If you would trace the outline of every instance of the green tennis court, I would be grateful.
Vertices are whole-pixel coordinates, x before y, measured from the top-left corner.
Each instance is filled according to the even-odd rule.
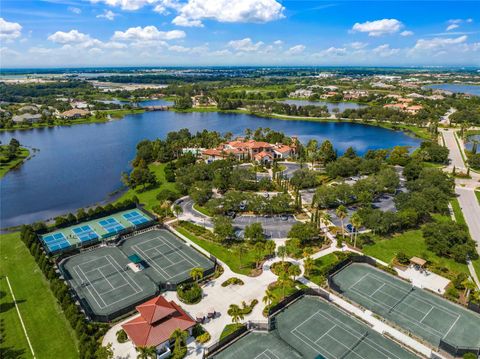
[[[307,296],[294,303],[275,316],[276,329],[266,334],[250,333],[214,356],[216,358],[237,358],[241,357],[265,359],[288,358],[315,358],[336,359],[340,358],[355,359],[410,359],[417,358],[414,354],[376,332],[366,325],[343,312],[333,305],[320,298]],[[280,356],[276,353],[285,353]]]
[[[74,289],[82,304],[90,315],[107,320],[114,317],[125,308],[130,308],[154,296],[158,290],[157,286],[142,272],[134,272],[127,267],[129,260],[117,247],[102,247],[67,258],[61,265],[70,285]]]
[[[467,348],[480,348],[480,315],[461,307],[425,290],[411,286],[410,284],[378,269],[363,263],[352,263],[333,275],[332,280],[340,289],[343,295],[400,326],[434,345],[439,345],[442,339],[453,346]]]
[[[214,267],[214,263],[202,254],[189,246],[184,242],[170,232],[164,229],[156,229],[137,235],[133,238],[122,243],[118,248],[128,256],[137,255],[143,259],[147,265],[143,271],[147,275],[158,285],[168,283],[177,284],[190,278],[190,272],[192,268],[197,267],[204,269],[204,271],[210,270]]]

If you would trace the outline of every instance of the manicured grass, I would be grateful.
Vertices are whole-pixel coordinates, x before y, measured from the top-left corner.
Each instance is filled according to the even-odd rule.
[[[18,358],[32,358],[6,283],[4,276],[8,276],[36,356],[40,359],[59,358],[78,358],[77,345],[75,335],[50,289],[49,284],[38,267],[34,259],[20,239],[19,232],[0,236],[0,251],[1,255],[0,268],[0,283],[2,295],[0,299],[2,316],[4,320],[4,334],[5,342],[1,344],[2,348],[10,348],[10,350],[20,351],[25,354]]]
[[[244,326],[244,324],[238,323],[232,323],[234,324],[230,324],[226,325],[221,334],[220,339],[221,340],[231,334],[238,330]]]
[[[132,198],[134,195],[138,197],[140,203],[145,205],[146,209],[151,210],[153,206],[160,204],[156,197],[159,192],[164,189],[168,189],[174,192],[178,192],[176,188],[175,183],[166,181],[164,171],[166,164],[160,163],[154,163],[149,165],[149,169],[153,171],[160,185],[154,188],[143,191],[139,189],[134,190],[130,189],[126,192],[118,199],[114,202],[124,201],[123,200]]]
[[[176,226],[176,230],[206,250],[214,256],[226,264],[233,272],[246,275],[249,275],[255,266],[255,262],[253,250],[247,250],[241,256],[237,246],[227,246],[200,238],[187,230],[180,226]]]
[[[450,203],[451,203],[453,210],[455,219],[457,223],[461,224],[466,225],[466,222],[464,216],[457,198],[453,198]]]
[[[208,216],[212,217],[213,215],[208,209],[197,204],[194,204],[193,207],[195,210],[207,216]]]
[[[323,256],[314,260],[314,267],[309,274],[308,279],[318,285],[322,286],[325,280],[325,276],[322,274],[322,270],[338,260],[338,256],[334,253],[330,253],[325,256]]]
[[[479,203],[480,205],[480,191],[476,191],[474,192],[476,196]]]
[[[14,159],[8,162],[4,163],[0,163],[0,179],[9,171],[14,168],[18,166],[29,156],[30,152],[28,149],[21,147],[20,148],[17,152],[17,157]],[[5,145],[4,146],[0,146],[1,148],[0,152],[7,148],[9,146]]]
[[[459,272],[469,273],[466,264],[459,263],[451,259],[438,256],[427,248],[421,230],[411,230],[388,238],[376,236],[374,238],[375,244],[371,245],[364,245],[362,250],[366,254],[379,259],[389,264],[399,252],[403,252],[409,257],[418,256],[431,262],[430,269],[440,272],[440,267],[447,268],[450,273],[440,273],[450,278]]]
[[[478,259],[477,259],[473,261],[472,262],[473,265],[478,278],[480,278],[480,258]]]

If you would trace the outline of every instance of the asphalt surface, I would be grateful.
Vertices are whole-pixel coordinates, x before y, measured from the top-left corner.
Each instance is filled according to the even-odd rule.
[[[238,234],[243,235],[244,228],[250,224],[258,222],[261,223],[265,234],[269,238],[277,239],[280,238],[286,238],[291,227],[297,222],[293,216],[289,216],[285,219],[282,219],[281,216],[273,216],[269,217],[248,215],[237,215],[233,222],[233,224]],[[197,211],[193,207],[194,203],[193,200],[188,197],[175,202],[182,207],[183,211],[179,216],[179,219],[191,222],[212,229],[213,225],[211,218]]]
[[[456,187],[455,191],[458,195],[458,200],[464,216],[469,228],[472,239],[477,243],[477,251],[480,255],[480,206],[478,202],[475,194],[473,190],[471,189]]]
[[[465,170],[465,165],[461,154],[459,149],[455,138],[454,131],[450,130],[448,131],[442,131],[446,146],[448,147],[450,151],[449,156],[451,162],[450,164],[451,166],[455,166],[458,171],[458,169]]]
[[[281,172],[283,176],[289,179],[293,177],[294,172],[300,169],[300,165],[298,163],[284,162],[279,162],[279,165],[281,165],[285,167],[285,170]]]

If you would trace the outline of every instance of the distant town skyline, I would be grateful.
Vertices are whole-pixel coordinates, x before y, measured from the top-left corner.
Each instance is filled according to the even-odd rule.
[[[256,65],[286,66],[301,65],[328,66],[357,65],[361,66],[480,65],[480,19],[474,17],[480,13],[480,3],[476,1],[357,1],[193,0],[3,0],[0,15],[0,67],[5,68],[13,67],[98,66],[193,66]]]

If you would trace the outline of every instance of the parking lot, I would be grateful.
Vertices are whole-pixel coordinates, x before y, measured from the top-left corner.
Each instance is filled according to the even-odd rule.
[[[269,217],[259,216],[252,216],[249,215],[245,216],[238,216],[234,219],[233,223],[236,228],[241,230],[239,235],[243,235],[243,229],[247,226],[253,223],[261,223],[264,230],[265,235],[269,238],[286,238],[291,227],[297,222],[294,217],[290,215],[282,217],[283,216],[273,216]]]

